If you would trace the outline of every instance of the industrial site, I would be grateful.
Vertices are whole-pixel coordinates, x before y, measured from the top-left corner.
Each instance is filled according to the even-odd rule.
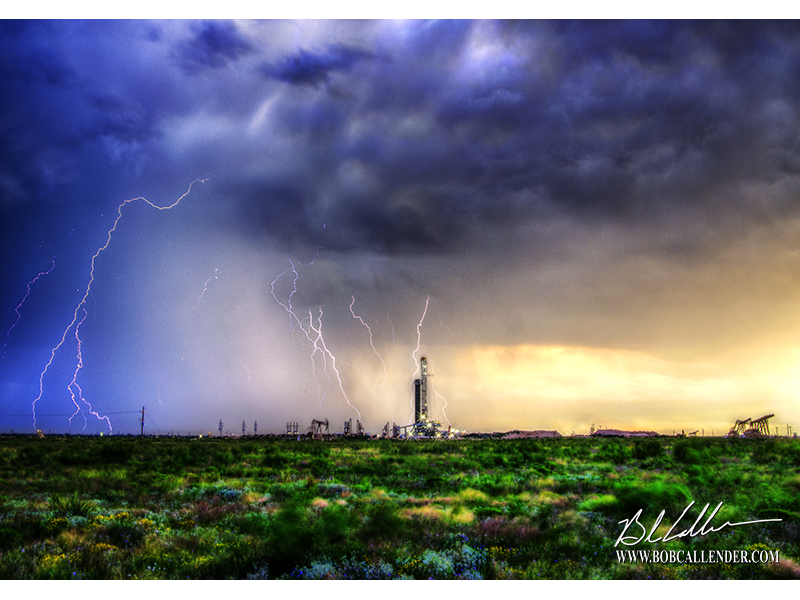
[[[328,419],[313,418],[309,426],[303,427],[300,420],[287,422],[285,434],[268,434],[283,439],[303,439],[330,440],[342,437],[356,439],[369,439],[382,438],[418,440],[479,439],[487,438],[500,439],[540,439],[565,437],[557,430],[513,430],[506,432],[469,432],[457,429],[450,425],[445,428],[439,420],[431,418],[428,389],[428,364],[426,356],[421,356],[419,363],[419,377],[413,380],[414,404],[413,422],[404,426],[387,422],[379,433],[367,431],[360,419],[344,421],[340,430],[332,429]],[[623,438],[684,437],[706,437],[705,429],[667,433],[624,430],[593,425],[588,434],[573,433],[566,437]],[[781,437],[778,426],[772,431],[769,421],[775,414],[768,414],[756,419],[736,420],[724,437],[753,439]],[[241,437],[258,436],[258,423],[254,422],[252,434],[248,434],[247,423],[242,421]],[[221,419],[218,430],[220,437],[237,437],[225,429]],[[792,435],[791,426],[787,423],[784,438]],[[709,436],[714,437],[714,430],[709,430]]]

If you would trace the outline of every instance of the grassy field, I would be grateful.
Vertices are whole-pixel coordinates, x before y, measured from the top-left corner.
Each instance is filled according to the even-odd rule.
[[[413,441],[379,440],[294,441],[267,437],[231,439],[0,436],[0,579],[429,579],[800,579],[800,441],[794,439],[747,440],[662,438],[638,440],[592,439]],[[687,529],[704,505],[725,502],[712,524],[781,517],[782,522],[730,527],[715,533],[634,547],[664,550],[778,550],[778,564],[619,563],[615,546],[623,525],[640,507],[647,530],[662,509],[666,510],[665,524],[674,522],[691,500],[697,502],[680,524]]]

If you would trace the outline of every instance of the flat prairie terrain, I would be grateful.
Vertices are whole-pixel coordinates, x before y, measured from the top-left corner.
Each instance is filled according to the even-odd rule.
[[[231,438],[0,436],[0,577],[4,579],[604,579],[800,579],[800,442],[796,439],[731,440],[716,438],[595,439],[591,438],[425,441],[381,440],[288,440],[270,436]],[[627,520],[642,511],[627,533],[629,542],[650,530],[662,509],[666,514],[651,539],[690,529],[696,521],[695,534],[721,501],[711,526],[774,518],[782,521],[724,527],[704,535],[685,535],[666,542],[615,545]],[[724,552],[776,557],[778,561],[703,561],[702,557]],[[654,562],[626,553],[658,550],[665,560]],[[681,556],[684,560],[666,560],[670,550]]]

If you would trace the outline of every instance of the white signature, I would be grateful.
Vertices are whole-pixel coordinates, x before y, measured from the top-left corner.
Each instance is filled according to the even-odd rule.
[[[783,519],[767,519],[741,522],[735,523],[727,522],[718,527],[713,527],[709,524],[722,506],[723,502],[719,503],[701,527],[697,529],[710,505],[706,504],[691,527],[673,535],[673,532],[684,516],[695,503],[693,500],[684,510],[663,538],[651,539],[664,517],[666,510],[662,510],[648,534],[646,528],[638,521],[643,509],[639,509],[631,519],[624,519],[618,523],[626,524],[615,544],[615,548],[620,542],[625,545],[635,545],[642,541],[649,543],[667,542],[671,540],[687,536],[696,537],[719,531],[725,528],[767,522],[779,522]],[[641,528],[641,535],[625,535],[633,524]]]

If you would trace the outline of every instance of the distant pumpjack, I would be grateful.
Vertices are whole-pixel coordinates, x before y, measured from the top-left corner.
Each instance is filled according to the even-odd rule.
[[[732,438],[734,437],[738,437],[743,434],[746,429],[747,429],[747,425],[751,422],[751,418],[748,418],[744,420],[739,420],[737,419],[735,423],[726,436]]]
[[[327,419],[323,421],[315,419],[313,419],[312,424],[310,429],[313,431],[313,436],[317,439],[321,439],[322,435],[322,426],[324,425],[326,434],[329,428],[329,423]]]
[[[754,420],[749,418],[742,421],[738,419],[727,435],[727,437],[739,437],[743,435],[748,438],[757,437],[766,437],[770,436],[769,419],[775,416],[774,414],[769,414]],[[750,427],[746,427],[749,423]]]
[[[769,423],[769,419],[775,416],[774,414],[769,414],[752,421],[751,422],[752,428],[746,431],[745,432],[745,436],[751,435],[752,436],[763,436],[768,437],[770,434]]]

